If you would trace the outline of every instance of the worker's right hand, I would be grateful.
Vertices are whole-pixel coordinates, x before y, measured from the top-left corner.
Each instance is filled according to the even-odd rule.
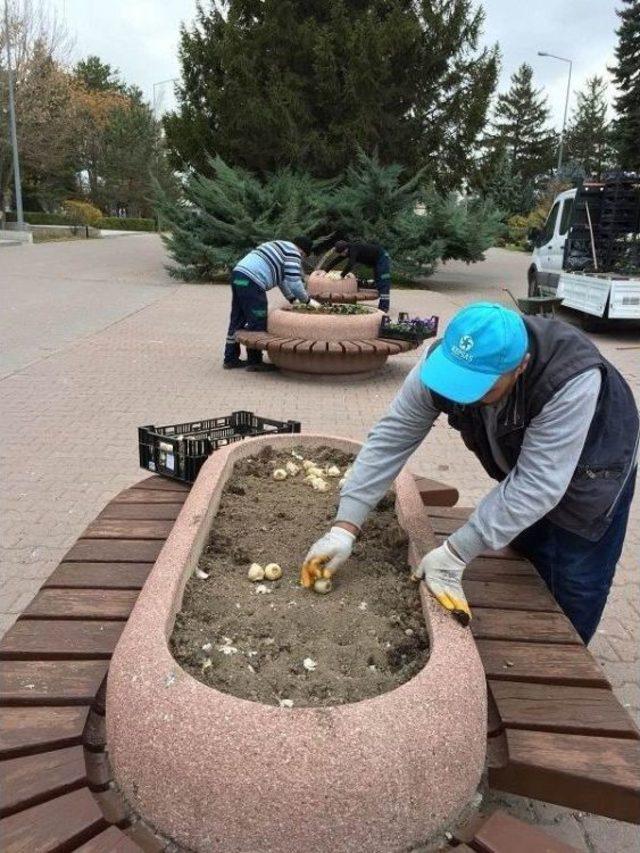
[[[307,305],[312,308],[316,309],[321,307],[321,303],[313,298],[309,298]]]
[[[312,586],[319,577],[330,578],[337,569],[350,557],[356,538],[354,534],[339,526],[333,526],[329,531],[312,545],[305,558],[300,575],[300,583],[307,588]]]

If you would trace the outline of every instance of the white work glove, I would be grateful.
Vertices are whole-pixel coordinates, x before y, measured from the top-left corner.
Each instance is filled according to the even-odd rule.
[[[462,579],[466,564],[454,554],[446,541],[439,547],[432,550],[424,556],[416,570],[411,574],[415,580],[423,579],[431,593],[444,608],[453,612],[463,624],[467,624],[471,617],[471,613],[462,586]]]
[[[312,545],[306,556],[301,570],[300,581],[303,586],[308,587],[313,586],[316,579],[323,578],[330,578],[337,569],[350,557],[356,538],[354,534],[339,526],[333,526],[330,530]]]
[[[309,300],[307,304],[311,307],[316,309],[321,307],[321,303],[313,298],[309,298]]]

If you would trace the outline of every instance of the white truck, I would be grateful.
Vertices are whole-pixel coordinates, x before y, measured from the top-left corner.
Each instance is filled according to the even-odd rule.
[[[586,183],[557,195],[543,229],[533,229],[530,235],[534,248],[528,273],[528,297],[540,296],[562,298],[562,306],[579,311],[584,328],[596,328],[606,321],[640,320],[640,178],[625,176],[600,183]]]

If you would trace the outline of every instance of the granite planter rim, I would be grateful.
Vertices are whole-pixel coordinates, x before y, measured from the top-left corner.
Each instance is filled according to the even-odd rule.
[[[423,669],[407,682],[372,698],[337,706],[284,709],[222,693],[189,676],[173,658],[167,645],[184,588],[217,510],[216,485],[220,490],[235,460],[255,453],[266,444],[279,448],[326,445],[357,452],[358,443],[332,436],[303,434],[295,436],[271,436],[231,445],[213,454],[204,466],[147,581],[115,651],[110,668],[107,695],[108,744],[116,778],[134,809],[165,835],[194,850],[223,850],[229,853],[257,849],[281,853],[312,848],[318,851],[391,851],[423,839],[464,806],[476,788],[484,762],[486,692],[484,675],[471,634],[454,622],[421,590],[424,614],[431,641],[431,656]],[[396,482],[399,519],[410,535],[422,502],[412,477],[403,471]],[[261,793],[261,826],[254,828],[234,793],[253,783]],[[324,784],[336,795],[318,811],[316,791]],[[464,668],[465,677],[452,684],[448,677],[452,660]],[[202,810],[202,790],[212,793],[212,810]],[[415,734],[426,739],[424,755],[416,755]],[[431,772],[438,780],[436,789],[429,788],[426,777]],[[168,778],[174,785],[158,786],[158,773]],[[440,746],[439,752],[428,747],[429,738]],[[428,788],[431,801],[418,802]],[[357,816],[354,809],[363,807],[366,815]],[[223,837],[222,846],[211,839]]]

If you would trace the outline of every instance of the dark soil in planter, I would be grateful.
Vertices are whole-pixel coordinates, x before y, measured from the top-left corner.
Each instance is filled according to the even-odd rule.
[[[295,313],[329,315],[353,316],[373,313],[376,309],[356,304],[347,304],[341,303],[339,304],[326,304],[316,308],[306,305],[295,305],[288,309]]]
[[[337,572],[332,593],[321,595],[298,586],[299,569],[309,546],[328,529],[335,515],[339,491],[338,479],[329,479],[329,492],[316,492],[303,479],[303,473],[276,482],[271,473],[293,459],[289,453],[276,455],[268,447],[258,456],[239,461],[226,487],[207,547],[200,559],[199,568],[210,574],[207,580],[191,577],[186,586],[181,613],[177,616],[170,645],[176,660],[199,681],[235,696],[276,705],[288,699],[296,706],[325,706],[357,701],[387,692],[413,677],[428,660],[428,639],[417,586],[411,581],[407,560],[407,541],[395,517],[393,495],[386,496],[370,517],[350,561]],[[263,583],[269,592],[258,592],[259,585],[246,578],[250,563],[278,563],[284,571],[281,580]],[[318,464],[334,462],[343,470],[351,460],[346,454],[327,448],[304,454]]]

